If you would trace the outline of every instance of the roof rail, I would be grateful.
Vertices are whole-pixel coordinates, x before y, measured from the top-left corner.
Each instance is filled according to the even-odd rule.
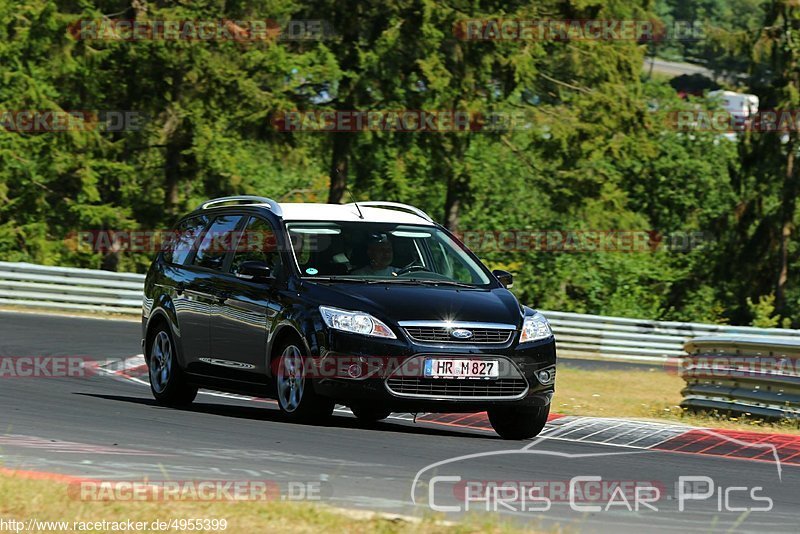
[[[434,222],[432,218],[425,212],[413,206],[401,203],[382,201],[369,201],[361,202],[357,202],[358,206],[365,207],[387,208],[414,214],[430,222]],[[347,205],[353,206],[356,203],[351,203]]]
[[[224,204],[253,205],[265,205],[277,216],[282,216],[282,210],[279,204],[275,201],[269,198],[257,196],[244,195],[215,198],[204,202],[195,209],[202,210]]]

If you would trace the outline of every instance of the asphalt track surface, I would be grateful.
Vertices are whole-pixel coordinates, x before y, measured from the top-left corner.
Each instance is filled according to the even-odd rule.
[[[144,383],[95,372],[88,377],[0,378],[0,461],[5,468],[65,474],[103,480],[268,480],[277,482],[286,499],[289,486],[315,488],[326,504],[419,516],[431,512],[431,506],[453,506],[459,510],[442,514],[455,521],[466,512],[457,480],[431,477],[458,477],[463,481],[547,481],[549,503],[501,497],[501,503],[472,500],[469,513],[497,514],[526,526],[548,528],[556,525],[583,532],[797,532],[800,519],[800,467],[768,461],[752,461],[579,442],[555,434],[536,442],[508,442],[485,430],[418,422],[399,416],[370,428],[362,428],[352,416],[341,410],[324,426],[297,425],[284,420],[273,403],[201,393],[191,409],[179,410],[157,407]],[[141,353],[137,322],[0,312],[0,357],[79,356],[98,361],[117,360]],[[599,512],[579,508],[591,504],[578,500],[571,505],[558,491],[575,476],[599,476],[609,489],[615,481],[659,487],[659,500],[633,510],[636,498],[628,492],[611,507],[601,498]],[[703,500],[683,500],[684,510],[680,511],[676,484],[680,476],[710,477],[714,485],[712,496]],[[751,510],[770,506],[765,497],[773,502],[770,511]],[[711,489],[697,486],[698,493]]]

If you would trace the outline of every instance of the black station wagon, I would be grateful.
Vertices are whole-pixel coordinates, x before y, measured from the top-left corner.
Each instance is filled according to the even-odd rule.
[[[452,234],[416,207],[388,202],[361,202],[344,205],[278,203],[265,197],[239,196],[209,200],[179,221],[152,264],[146,279],[143,309],[143,344],[153,396],[162,404],[174,406],[191,404],[200,388],[273,398],[289,419],[313,423],[331,415],[336,403],[346,405],[364,424],[379,421],[394,412],[487,412],[493,428],[504,438],[519,439],[536,436],[545,426],[554,389],[556,356],[555,341],[549,323],[541,313],[520,304],[509,290],[513,277],[505,271],[490,271]]]

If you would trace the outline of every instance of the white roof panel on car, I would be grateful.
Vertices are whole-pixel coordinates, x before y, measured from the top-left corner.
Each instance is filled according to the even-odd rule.
[[[409,212],[393,209],[359,206],[364,219],[360,218],[357,209],[351,204],[293,203],[279,203],[283,213],[282,218],[286,221],[353,221],[410,224],[433,226],[431,222],[418,215]]]

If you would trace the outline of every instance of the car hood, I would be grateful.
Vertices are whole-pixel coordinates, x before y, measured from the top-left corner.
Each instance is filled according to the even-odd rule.
[[[323,305],[356,311],[363,311],[374,315],[382,320],[393,322],[418,320],[439,321],[483,322],[512,324],[519,328],[522,322],[523,310],[514,295],[505,288],[483,289],[471,289],[449,286],[407,285],[401,284],[309,283],[308,288],[314,292],[314,300]]]

